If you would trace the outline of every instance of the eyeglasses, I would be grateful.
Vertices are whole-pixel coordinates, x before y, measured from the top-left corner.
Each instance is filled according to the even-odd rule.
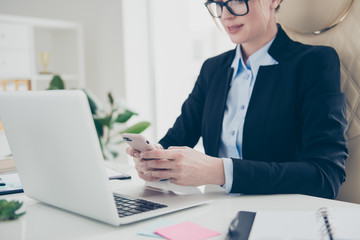
[[[225,6],[230,13],[236,16],[242,16],[246,15],[249,11],[248,0],[230,0],[226,2],[209,0],[205,3],[205,5],[212,17],[217,18],[221,18],[223,11],[223,7]]]

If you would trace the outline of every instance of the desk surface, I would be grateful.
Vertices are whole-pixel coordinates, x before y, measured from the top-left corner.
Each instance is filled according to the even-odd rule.
[[[38,240],[45,239],[99,239],[103,240],[110,239],[159,239],[148,237],[140,236],[136,233],[157,219],[155,218],[146,220],[133,224],[115,227],[87,218],[40,203],[27,197],[23,194],[1,196],[0,199],[15,199],[24,201],[24,206],[26,213],[21,219],[18,224],[11,228],[7,227],[2,223],[0,223],[0,235],[6,239],[34,239]],[[206,198],[213,200],[208,204],[177,212],[158,217],[180,223],[190,221],[219,232],[222,234],[212,239],[225,239],[231,221],[239,210],[255,211],[262,210],[316,210],[320,207],[330,207],[353,208],[360,209],[360,205],[338,201],[318,198],[302,195],[279,195],[251,196],[227,195],[219,186],[207,186],[203,188]],[[123,165],[111,163],[106,164],[119,170],[127,172],[133,176],[132,180],[125,184],[143,185],[145,183],[138,178],[134,171],[130,170]],[[112,186],[116,192],[124,183],[120,181],[112,181]]]

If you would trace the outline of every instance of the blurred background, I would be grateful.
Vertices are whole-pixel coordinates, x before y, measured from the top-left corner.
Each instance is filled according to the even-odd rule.
[[[107,102],[107,92],[111,91],[114,97],[121,100],[130,110],[140,113],[138,117],[129,121],[149,120],[152,124],[143,134],[153,141],[158,141],[172,125],[180,113],[181,105],[191,91],[204,60],[235,47],[224,33],[217,27],[204,6],[205,0],[63,0],[0,0],[0,80],[9,84],[1,87],[0,91],[23,90],[29,88],[33,90],[46,89],[53,75],[58,74],[64,79],[67,88],[87,88],[103,102]],[[13,80],[19,80],[15,84]]]

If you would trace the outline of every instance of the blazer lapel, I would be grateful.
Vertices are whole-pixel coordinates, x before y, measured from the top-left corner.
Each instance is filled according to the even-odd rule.
[[[229,89],[229,85],[233,74],[233,68],[230,67],[231,61],[227,61],[224,68],[220,71],[214,76],[214,82],[209,90],[208,96],[212,96],[212,98],[207,100],[206,107],[204,110],[204,116],[208,116],[203,120],[205,128],[204,132],[204,146],[206,153],[212,156],[217,156],[218,154],[222,124],[226,103],[226,101]],[[228,59],[233,60],[233,56]]]

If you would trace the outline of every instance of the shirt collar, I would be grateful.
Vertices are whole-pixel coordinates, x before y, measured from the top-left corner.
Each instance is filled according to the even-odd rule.
[[[241,49],[241,45],[237,45],[236,48],[235,56],[231,66],[234,70],[234,78],[240,69],[244,69],[246,68],[250,70],[255,78],[260,67],[261,66],[265,66],[278,64],[278,63],[268,52],[269,49],[273,42],[275,38],[274,38],[270,41],[260,49],[258,50],[250,56],[246,64],[246,66],[242,58]],[[242,66],[239,70],[239,62]]]

